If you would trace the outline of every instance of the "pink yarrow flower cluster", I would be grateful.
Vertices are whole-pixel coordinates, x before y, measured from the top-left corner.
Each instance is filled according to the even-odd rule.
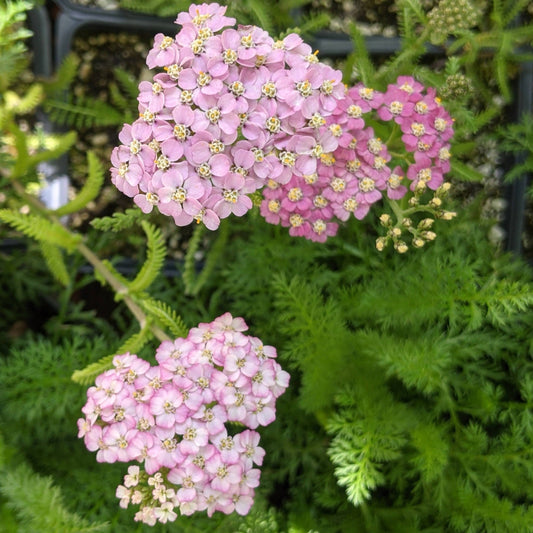
[[[152,82],[144,81],[139,85],[139,120],[124,126],[119,136],[121,144],[112,151],[112,183],[147,213],[156,208],[180,226],[200,221],[213,231],[229,215],[243,216],[252,206],[251,193],[261,190],[264,196],[259,211],[268,222],[288,227],[290,234],[322,242],[337,232],[338,225],[352,216],[362,220],[372,205],[385,197],[395,201],[420,186],[436,189],[449,169],[449,144],[453,122],[434,94],[410,77],[401,77],[383,93],[360,85],[347,89],[342,82],[342,73],[319,61],[312,49],[296,33],[276,42],[258,26],[234,26],[235,20],[225,16],[226,7],[213,4],[192,5],[175,20],[182,27],[174,37],[157,34],[147,58],[148,68],[157,70]],[[393,158],[385,142],[367,125],[368,119],[396,126],[399,136],[391,129],[391,139],[401,139],[400,153],[413,154],[408,165],[405,157]]]
[[[453,134],[452,119],[442,106],[433,89],[426,89],[411,77],[401,77],[383,93],[359,84],[349,89],[342,99],[338,100],[336,109],[324,119],[326,123],[318,128],[318,135],[332,134],[336,143],[320,142],[320,148],[327,147],[318,154],[315,172],[304,176],[293,175],[287,183],[268,182],[263,194],[261,213],[268,222],[288,227],[291,235],[303,236],[311,240],[322,242],[337,232],[339,221],[345,221],[352,215],[358,219],[365,218],[373,204],[385,197],[398,201],[410,191],[426,187],[435,191],[442,184],[444,175],[450,168],[450,139]],[[396,161],[390,154],[387,145],[367,123],[379,121],[382,128],[390,125],[389,144],[403,156]],[[295,135],[289,143],[301,149],[305,142]],[[307,153],[317,149],[311,142],[307,147]]]
[[[221,219],[233,214],[242,217],[252,206],[250,194],[264,187],[268,179],[282,185],[296,176],[314,175],[321,154],[336,149],[337,140],[323,124],[344,96],[345,88],[341,81],[341,73],[321,63],[299,36],[293,34],[275,42],[266,31],[254,26],[233,27],[235,20],[224,15],[226,8],[214,4],[190,5],[189,11],[178,15],[176,22],[182,27],[174,37],[157,34],[146,61],[149,68],[157,71],[151,82],[144,81],[139,84],[139,118],[132,124],[125,124],[119,135],[120,144],[112,151],[112,181],[118,189],[128,196],[147,214],[155,208],[171,217],[179,227],[195,221],[204,223],[209,229],[217,229]]]
[[[264,345],[258,338],[246,335],[247,326],[242,318],[234,318],[228,312],[210,323],[203,323],[190,330],[187,337],[163,342],[156,351],[157,367],[130,353],[114,356],[113,368],[98,376],[94,385],[88,389],[86,405],[81,409],[85,416],[78,420],[79,434],[89,451],[95,451],[98,462],[138,462],[129,468],[123,484],[118,486],[116,494],[123,509],[130,504],[140,505],[135,520],[150,524],[175,520],[178,513],[186,515],[205,510],[210,517],[215,512],[247,514],[253,503],[255,488],[259,485],[260,469],[265,452],[259,445],[260,436],[256,429],[274,421],[276,415],[275,402],[288,386],[289,376],[276,361],[276,348]],[[244,426],[244,431],[228,431],[227,422],[233,422],[232,427]]]

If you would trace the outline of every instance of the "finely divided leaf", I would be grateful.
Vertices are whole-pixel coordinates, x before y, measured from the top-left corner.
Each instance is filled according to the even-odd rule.
[[[141,304],[145,311],[152,316],[172,333],[176,337],[186,337],[188,333],[188,329],[180,316],[169,305],[164,302],[152,299],[147,300],[143,300]]]
[[[39,241],[59,246],[69,251],[73,251],[76,246],[81,240],[81,236],[71,233],[58,222],[52,222],[38,215],[32,214],[22,214],[17,211],[9,209],[0,209],[0,220],[8,224],[26,235]]]
[[[131,293],[136,292],[141,292],[149,287],[159,274],[164,263],[166,252],[166,246],[161,231],[150,223],[142,220],[141,224],[148,240],[147,245],[148,247],[146,260],[134,280],[131,281],[128,286]]]
[[[70,277],[65,264],[61,249],[57,246],[43,241],[39,242],[42,255],[50,271],[56,280],[64,286],[67,287],[70,283]]]
[[[54,214],[58,216],[62,216],[76,212],[82,209],[91,201],[97,197],[99,193],[104,180],[104,172],[101,163],[93,152],[89,151],[87,154],[88,170],[87,178],[82,188],[73,200],[62,206],[54,211]]]

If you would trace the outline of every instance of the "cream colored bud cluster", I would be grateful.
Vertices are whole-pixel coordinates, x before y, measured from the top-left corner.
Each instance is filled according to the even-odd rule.
[[[384,212],[379,218],[380,223],[388,232],[376,240],[376,248],[382,252],[391,242],[397,253],[406,253],[409,248],[408,240],[414,248],[421,248],[428,242],[433,241],[437,235],[432,229],[435,219],[450,220],[456,216],[456,212],[442,210],[443,198],[448,195],[451,185],[445,181],[435,192],[431,199],[425,204],[420,204],[420,197],[427,189],[424,184],[415,190],[415,195],[410,199],[408,208],[403,211],[396,222],[390,214]],[[419,212],[424,212],[430,215],[415,223],[410,215]]]
[[[481,15],[481,11],[473,3],[468,0],[441,0],[428,14],[428,25],[431,31],[430,33],[432,42],[438,44],[444,42],[449,35],[453,35],[463,30],[475,27],[477,25]]]

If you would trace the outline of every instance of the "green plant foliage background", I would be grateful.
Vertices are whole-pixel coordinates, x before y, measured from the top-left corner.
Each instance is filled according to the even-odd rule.
[[[6,72],[0,97],[0,179],[7,196],[0,212],[2,243],[0,249],[1,346],[0,353],[0,531],[49,533],[86,532],[378,533],[383,532],[525,533],[533,531],[533,271],[530,264],[494,246],[488,237],[495,221],[482,216],[483,179],[468,159],[481,134],[504,140],[501,147],[511,154],[521,154],[520,172],[530,170],[531,116],[501,128],[496,119],[503,107],[491,103],[494,94],[480,90],[488,73],[475,70],[487,47],[497,47],[491,65],[496,91],[510,100],[509,77],[516,72],[516,45],[531,45],[532,27],[511,24],[528,2],[471,2],[487,16],[473,25],[449,28],[451,58],[439,70],[423,64],[424,23],[434,21],[417,0],[401,0],[395,4],[406,47],[379,68],[361,47],[347,58],[347,73],[357,64],[360,77],[381,88],[401,73],[411,72],[445,92],[470,79],[474,91],[450,92],[447,99],[457,121],[453,183],[479,182],[475,198],[451,197],[458,219],[435,222],[436,241],[404,255],[374,249],[379,223],[351,221],[324,245],[293,238],[281,228],[266,224],[255,209],[244,219],[226,219],[216,233],[192,230],[183,261],[170,261],[161,216],[143,216],[136,208],[95,219],[83,235],[72,230],[58,219],[83,208],[97,196],[104,178],[102,166],[92,153],[87,154],[88,180],[70,202],[55,212],[44,208],[26,190],[37,178],[37,165],[69,150],[74,135],[59,136],[53,149],[44,143],[35,151],[19,122],[41,104],[66,124],[74,125],[88,106],[67,97],[60,106],[57,96],[70,83],[77,67],[76,58],[68,58],[53,80],[37,81],[19,98],[8,90],[26,62],[24,15],[30,4],[13,0],[0,14],[0,68]],[[78,438],[76,425],[89,383],[110,364],[112,354],[132,351],[151,361],[160,338],[185,336],[188,328],[226,312],[245,318],[251,333],[277,348],[281,365],[292,373],[289,390],[278,401],[276,422],[260,431],[266,454],[255,504],[249,516],[180,516],[176,523],[151,527],[134,522],[134,511],[120,509],[115,493],[126,465],[99,464]],[[233,8],[267,25],[288,25],[283,13],[251,0]],[[122,111],[131,109],[131,80],[118,71],[114,104]],[[126,246],[128,257],[112,253],[117,240]],[[95,109],[84,124],[98,124],[100,109]],[[352,39],[361,44],[365,40],[354,25]],[[451,4],[445,0],[437,5],[444,12]]]

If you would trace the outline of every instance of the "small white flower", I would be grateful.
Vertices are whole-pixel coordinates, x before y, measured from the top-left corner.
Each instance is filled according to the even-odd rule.
[[[124,486],[123,485],[119,485],[116,490],[116,497],[120,499],[120,504],[119,502],[120,507],[124,508],[125,509],[127,508],[131,498],[131,495],[132,491]]]
[[[139,466],[133,465],[128,468],[128,473],[124,478],[124,485],[127,487],[132,487],[137,486],[137,485],[139,481],[139,473],[140,471]]]

